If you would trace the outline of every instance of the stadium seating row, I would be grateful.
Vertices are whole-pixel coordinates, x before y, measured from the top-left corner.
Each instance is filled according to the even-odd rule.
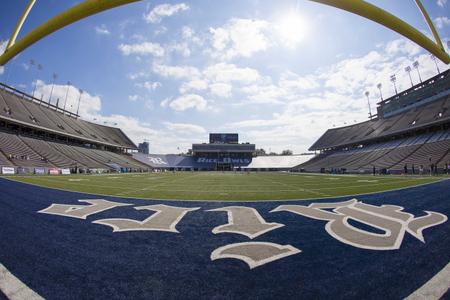
[[[433,133],[423,134],[413,137],[398,139],[391,141],[378,143],[350,150],[338,150],[321,154],[309,161],[294,168],[314,172],[318,172],[324,169],[344,169],[349,172],[371,171],[374,166],[376,169],[403,170],[405,164],[411,168],[413,164],[418,169],[422,165],[425,170],[429,170],[432,165],[436,165],[441,168],[444,168],[446,164],[450,163],[450,130]]]
[[[0,132],[0,166],[34,167],[61,168],[98,169],[116,169],[125,168],[133,170],[147,170],[149,167],[135,160],[130,156],[112,152],[55,142],[38,139],[34,137],[21,136],[4,132]]]
[[[450,120],[450,95],[424,106],[415,108],[408,112],[387,118],[380,118],[345,127],[329,129],[325,132],[323,136],[310,147],[310,150],[315,150],[328,149],[336,147],[360,143],[371,140],[420,128],[421,127],[439,122],[445,122]]]
[[[35,99],[29,96],[11,88],[3,86],[4,89],[0,89],[0,118],[21,123],[34,128],[69,136],[75,138],[107,145],[126,148],[136,148],[133,142],[118,128],[110,127],[92,123],[68,115],[63,112],[49,106],[48,104],[39,102]]]

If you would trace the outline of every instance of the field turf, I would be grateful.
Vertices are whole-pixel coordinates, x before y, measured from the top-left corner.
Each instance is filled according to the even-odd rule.
[[[162,173],[127,174],[93,175],[41,176],[13,176],[7,178],[23,182],[53,188],[102,195],[136,198],[183,200],[233,200],[237,201],[299,199],[323,198],[379,192],[415,186],[441,180],[441,178],[426,176],[396,176],[328,175],[264,172],[260,173],[208,172],[168,172]]]

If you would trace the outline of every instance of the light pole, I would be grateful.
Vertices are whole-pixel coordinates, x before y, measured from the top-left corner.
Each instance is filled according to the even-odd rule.
[[[368,90],[367,92],[366,90],[365,95],[367,98],[368,105],[369,111],[369,119],[372,119],[371,108],[369,96],[370,94]]]
[[[78,116],[80,105],[81,98],[83,93],[83,90],[81,89],[79,89],[79,93],[80,93],[78,101],[78,106],[76,115]]]
[[[32,95],[34,99],[35,96],[35,92],[37,87],[37,78],[34,85],[34,86]],[[37,64],[37,71],[41,71],[43,68],[41,64]],[[31,60],[30,63],[31,65]]]
[[[411,83],[411,87],[415,86],[414,85],[412,79],[411,74],[410,74],[412,69],[410,68],[412,67],[408,66],[405,68],[405,72],[407,72]]]
[[[30,69],[33,69],[35,65],[35,61],[32,59],[30,59]],[[35,83],[33,88],[33,78],[32,80],[32,84],[33,90],[32,94],[34,97],[35,88],[36,84]]]
[[[52,78],[53,78],[51,91],[48,103],[49,105],[51,104],[51,100],[54,88],[55,81],[58,77],[59,76],[55,73],[54,72]]]
[[[63,108],[64,112],[62,113],[65,113],[66,105],[69,91],[71,84],[71,83],[69,80],[67,83],[67,88],[66,92],[64,106]]]
[[[435,56],[431,54],[430,56],[431,58],[434,62],[436,66],[438,74],[440,74],[440,70],[438,66],[437,61]]]
[[[390,81],[393,83],[396,96],[398,94],[396,84],[396,76],[395,74],[390,76]]]
[[[419,77],[420,83],[422,83],[422,79],[420,73],[419,66],[419,62],[417,61],[416,60],[413,64],[413,66],[417,71]]]
[[[382,85],[383,84],[379,83],[378,82],[377,87],[379,91],[381,101],[383,101],[382,90],[381,91]]]

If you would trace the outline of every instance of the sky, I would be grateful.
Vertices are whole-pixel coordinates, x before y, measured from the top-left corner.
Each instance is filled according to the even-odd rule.
[[[87,121],[119,127],[136,143],[148,140],[151,153],[185,153],[193,143],[208,142],[208,132],[238,132],[241,142],[255,143],[257,147],[276,152],[289,149],[302,154],[328,129],[368,120],[367,90],[373,113],[381,97],[376,84],[382,83],[382,95],[385,99],[395,93],[389,76],[396,74],[398,91],[412,86],[405,68],[418,60],[420,76],[425,79],[437,74],[437,69],[446,70],[448,66],[439,61],[432,60],[428,52],[396,33],[375,23],[344,11],[306,0],[293,0],[161,1],[142,1],[110,10],[75,23],[34,44],[0,70],[0,81],[53,103],[63,107],[67,95],[66,109],[76,112],[81,90],[80,116]],[[371,0],[370,2],[394,14],[430,36],[429,30],[414,1],[391,1]],[[38,0],[22,29],[21,36],[46,20],[82,1]],[[3,0],[0,15],[0,52],[3,49],[28,0]],[[450,0],[428,0],[423,1],[448,51],[447,43],[450,39]],[[410,75],[414,85],[420,80],[414,68]]]

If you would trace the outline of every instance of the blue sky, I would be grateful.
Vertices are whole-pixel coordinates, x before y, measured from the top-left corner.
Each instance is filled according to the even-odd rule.
[[[369,91],[373,111],[380,97],[376,83],[381,83],[384,98],[393,94],[393,88],[389,80],[390,75],[397,74],[398,89],[406,89],[411,84],[404,68],[418,59],[422,78],[436,75],[436,66],[427,52],[394,32],[352,14],[306,0],[288,1],[239,0],[221,1],[199,1],[190,2],[164,1],[143,1],[114,9],[78,22],[42,40],[25,51],[1,70],[0,80],[28,92],[36,86],[36,96],[49,100],[53,73],[58,74],[51,102],[62,100],[69,89],[67,108],[75,112],[80,88],[83,92],[80,115],[87,120],[121,127],[136,143],[148,138],[153,153],[174,153],[187,150],[193,142],[206,142],[208,132],[238,132],[242,142],[252,142],[268,150],[279,151],[289,148],[296,153],[304,152],[327,128],[367,120],[368,110],[364,92]],[[80,1],[41,0],[37,2],[23,28],[22,34]],[[370,1],[408,22],[428,34],[427,27],[413,1]],[[0,15],[0,45],[4,46],[27,1],[3,0]],[[424,2],[445,44],[450,38],[450,3],[445,0],[431,0]],[[31,59],[44,66],[42,71],[29,64]],[[418,83],[418,74],[411,72],[413,82]],[[449,68],[439,61],[438,67],[442,70]]]

